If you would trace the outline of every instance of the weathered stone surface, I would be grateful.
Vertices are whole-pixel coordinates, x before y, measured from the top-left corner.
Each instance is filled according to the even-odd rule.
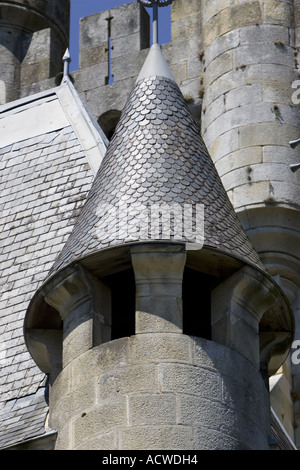
[[[206,46],[210,44],[220,36],[240,27],[250,25],[260,24],[262,21],[261,9],[258,1],[251,1],[236,5],[230,6],[219,11],[204,24],[203,31],[203,35]]]
[[[208,446],[225,449],[254,448],[267,448],[267,423],[268,407],[267,392],[259,373],[251,363],[234,351],[210,341],[181,335],[166,335],[149,334],[134,336],[125,340],[130,346],[129,362],[123,366],[113,361],[102,373],[95,366],[87,378],[81,373],[81,383],[77,382],[76,374],[70,374],[77,384],[62,396],[55,388],[58,381],[54,384],[51,393],[55,394],[57,402],[57,410],[61,409],[64,417],[63,407],[72,405],[72,419],[69,426],[61,416],[58,420],[59,428],[57,444],[58,449],[68,448],[72,441],[76,449],[102,449],[106,444],[109,450],[115,448],[122,450],[131,449],[204,449]],[[162,340],[168,338],[175,340],[180,336],[180,344],[194,354],[184,355],[182,359],[176,355],[168,353],[166,344],[162,349]],[[151,360],[143,354],[138,356],[136,346],[141,343],[143,335],[148,340],[148,348],[160,344],[159,353],[154,355]],[[101,356],[100,351],[109,350],[109,345],[104,344],[84,354],[95,365]],[[248,389],[247,396],[240,394],[240,387]],[[63,384],[63,378],[69,379],[64,370],[59,380]],[[262,401],[262,405],[257,412],[258,395]],[[80,363],[78,359],[75,373],[79,372]],[[201,429],[201,440],[197,436]],[[72,364],[66,368],[72,370]]]

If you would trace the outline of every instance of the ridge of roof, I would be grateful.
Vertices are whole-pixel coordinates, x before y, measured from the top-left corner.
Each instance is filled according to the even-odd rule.
[[[57,87],[56,92],[57,96],[68,119],[86,155],[94,175],[96,174],[107,149],[109,142],[105,134],[81,98],[69,77],[66,76],[59,87]]]

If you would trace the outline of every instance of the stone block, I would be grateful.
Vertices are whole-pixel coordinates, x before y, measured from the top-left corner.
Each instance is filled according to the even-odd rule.
[[[187,65],[187,61],[184,60],[177,64],[176,65],[175,67],[172,67],[172,71],[177,84],[181,87],[183,82],[187,80],[188,76]]]
[[[231,71],[233,68],[233,56],[232,51],[227,51],[220,55],[212,62],[206,67],[205,76],[205,81],[207,87],[212,83],[218,78],[227,72]]]
[[[112,57],[111,66],[111,71],[114,76],[114,80],[117,81],[122,80],[129,77],[137,77],[143,65],[147,55],[148,51],[146,48],[146,50],[133,53],[133,51],[129,54],[124,55],[120,57]]]
[[[95,439],[96,437],[115,430],[127,425],[127,410],[126,397],[122,399],[117,399],[105,403],[105,404],[96,405],[86,410],[83,406],[81,414],[73,421],[73,430],[74,446],[77,447],[87,439]]]
[[[14,86],[16,77],[18,75],[17,71],[18,67],[14,65],[12,65],[5,63],[0,63],[0,71],[1,81],[3,81],[3,83],[6,83]]]
[[[202,63],[201,62],[198,57],[194,57],[187,61],[187,73],[188,79],[197,78],[199,84],[199,79],[202,73],[203,67]]]
[[[205,52],[205,62],[206,66],[208,65],[215,59],[219,56],[233,49],[234,49],[240,45],[240,30],[236,29],[225,34],[220,37],[216,38],[213,42],[206,47]]]
[[[292,28],[294,16],[293,11],[293,5],[288,2],[284,2],[275,0],[268,0],[263,3],[262,8],[263,19],[265,23],[278,24],[285,25]]]
[[[146,393],[142,394],[134,394],[129,396],[128,401],[128,413],[129,425],[163,425],[176,424],[176,398],[175,394],[170,394],[166,393],[160,394],[153,394]]]
[[[267,181],[263,181],[252,185],[248,184],[241,185],[233,190],[234,206],[236,210],[249,206],[257,204],[263,205],[268,201],[272,202],[274,199],[272,194],[270,190],[270,183]]]
[[[116,369],[119,367],[124,367],[130,363],[130,349],[129,338],[122,338],[102,344],[96,347],[91,350],[87,351],[83,354],[71,364],[72,376],[72,386],[77,387],[78,383],[82,382],[107,371]]]
[[[166,425],[154,426],[149,425],[145,426],[134,426],[120,431],[120,440],[121,450],[189,450],[194,449],[194,445],[193,428],[190,426]]]
[[[179,362],[184,362],[191,363],[192,357],[192,344],[190,339],[188,336],[180,334],[163,334],[157,333],[155,334],[148,334],[138,335],[132,338],[132,361],[135,362]]]
[[[204,139],[214,163],[215,162],[227,155],[239,149],[239,128],[231,129],[231,130],[219,136],[216,132],[214,127],[212,124],[204,135]]]
[[[245,85],[246,71],[248,69],[240,68],[239,69],[229,70],[228,72],[221,75],[215,81],[205,88],[204,100],[203,105],[205,107],[225,93],[237,88],[237,82],[241,86]],[[206,76],[204,74],[204,81],[206,86]]]
[[[121,369],[116,369],[106,373],[99,375],[97,392],[98,402],[102,402],[106,400],[116,400],[119,396],[132,393],[145,392],[149,392],[151,391],[158,392],[158,372],[155,364],[140,364],[138,365],[134,365],[130,367],[124,367]]]
[[[80,94],[89,90],[93,89],[97,89],[97,93],[102,84],[104,88],[105,83],[105,79],[107,75],[108,71],[108,64],[104,62],[98,63],[92,66],[84,68],[85,69],[80,70],[80,73],[74,73],[74,80],[76,88]]]
[[[103,434],[92,438],[88,436],[86,440],[77,446],[75,450],[92,450],[96,451],[101,450],[118,450],[118,432],[110,432],[109,433]]]
[[[87,380],[77,385],[77,387],[72,389],[71,393],[64,394],[59,397],[56,401],[55,406],[51,407],[51,420],[50,418],[51,426],[55,429],[62,429],[65,423],[72,420],[77,415],[81,413],[82,409],[83,403],[94,404],[96,403],[96,387],[97,377]]]
[[[246,359],[246,358],[235,351],[219,343],[201,338],[194,337],[194,365],[202,368],[211,370],[217,373],[219,376],[226,377],[226,380],[232,378],[240,378],[242,384],[245,385],[245,379],[251,379],[251,376],[253,367],[250,367],[250,363]]]
[[[208,2],[204,2],[203,7],[203,19],[204,23],[208,22],[211,18],[223,10],[227,8],[232,6],[237,3],[235,0],[211,0]]]
[[[104,62],[108,65],[108,57],[107,46],[104,42],[104,44],[97,45],[93,47],[86,48],[81,51],[81,58],[80,65],[81,69],[92,66],[96,64]]]
[[[198,57],[198,53],[201,49],[202,38],[200,33],[202,25],[200,12],[198,12],[195,7],[193,14],[182,18],[176,21],[172,21],[171,27],[172,31],[172,43],[169,43],[171,47],[177,49],[181,56],[184,51],[180,50],[183,44],[187,44],[189,45],[188,49],[185,49],[185,57],[191,57],[193,56]]]
[[[279,86],[277,87],[286,86],[287,81],[292,87],[292,84],[295,79],[294,69],[289,66],[282,64],[278,63],[272,62],[274,63],[254,64],[248,64],[244,71],[244,83],[251,85],[258,82],[263,85],[277,84]],[[291,89],[291,94],[293,91],[291,87]]]
[[[274,44],[262,43],[259,46],[260,53],[258,57],[257,50],[258,45],[255,43],[250,44],[242,45],[234,50],[234,67],[237,68],[245,67],[249,65],[257,64],[259,63],[261,68],[263,64],[275,64],[282,65],[293,68],[294,66],[294,50],[289,46],[279,47]]]
[[[135,82],[135,78],[133,77],[118,81],[117,81],[110,85],[104,86],[99,88],[87,89],[87,91],[81,93],[91,112],[93,113],[97,120],[105,113],[112,110],[122,111],[126,103],[130,93],[134,86]],[[118,101],[116,102],[115,96],[118,95]]]
[[[283,47],[290,45],[289,29],[283,26],[270,24],[258,24],[241,28],[239,32],[240,41],[240,45],[264,43],[275,44],[278,48]]]
[[[201,44],[201,38],[198,37],[198,34],[195,38],[191,39],[189,35],[185,36],[183,35],[175,41],[175,40],[169,43],[162,45],[162,49],[164,56],[172,71],[176,69],[177,65],[184,61],[189,60],[195,58],[199,58],[199,52],[202,48]]]
[[[269,103],[275,103],[280,106],[281,103],[291,106],[293,105],[292,98],[293,100],[293,94],[291,88],[291,83],[286,83],[279,87],[277,83],[271,83],[269,84],[264,84],[262,91],[263,97],[263,101]],[[279,111],[278,118],[282,119]],[[289,114],[293,113],[293,109],[290,109],[291,113]]]
[[[277,145],[276,147],[271,145],[269,146],[264,146],[262,150],[263,152],[263,161],[266,163],[282,163],[288,166],[291,164],[298,162],[297,158],[299,158],[295,156],[295,150],[289,147],[285,146],[282,141],[283,146]]]
[[[253,105],[254,103],[258,103],[262,101],[262,89],[261,84],[255,83],[255,84],[237,87],[236,89],[232,90],[225,94],[225,107],[226,111],[243,106],[249,105]]]
[[[245,430],[246,428],[246,423],[252,422],[252,427],[255,423],[256,433],[260,431],[265,434],[265,439],[268,435],[269,431],[269,423],[270,403],[269,394],[259,370],[256,370],[248,361],[244,361],[244,374],[239,378],[228,377],[224,376],[223,385],[223,391],[224,401],[229,407],[245,417]],[[240,393],[241,387],[246,391],[242,394]],[[256,406],[259,400],[261,406]]]
[[[203,119],[203,128],[205,129],[211,125],[211,123],[225,112],[225,98],[224,94],[222,94],[215,100],[210,103],[205,109],[205,119]]]
[[[259,145],[277,145],[281,146],[283,142],[288,142],[295,139],[295,135],[297,135],[297,127],[290,126],[283,124],[275,122],[261,122],[263,123],[254,124],[247,126],[241,126],[239,133],[239,138],[240,148],[249,147]]]
[[[26,86],[30,84],[44,80],[49,78],[51,69],[49,61],[45,59],[45,61],[38,62],[34,64],[27,65],[27,64],[22,65],[21,68],[20,83],[22,87]]]
[[[51,38],[52,34],[50,28],[48,28],[43,30],[33,33],[28,49],[27,49],[25,57],[23,58],[22,65],[26,64],[27,65],[34,64],[40,61],[50,60],[51,54],[51,50],[50,52],[51,44]]]
[[[245,26],[258,24],[262,23],[262,18],[260,4],[258,1],[249,1],[248,3],[244,3],[237,5],[233,5],[223,9],[216,14],[204,25],[203,30],[204,45],[205,47],[212,43],[216,39],[232,30]]]
[[[68,450],[72,450],[72,440],[71,423],[67,422],[59,431],[57,435],[57,438],[55,444],[55,450],[59,450],[63,451]]]
[[[262,149],[261,145],[256,147],[252,147],[239,150],[226,155],[220,159],[216,163],[216,167],[218,172],[221,177],[229,173],[233,170],[238,168],[245,167],[247,168],[249,165],[260,164],[263,160]],[[247,174],[247,182],[248,180],[249,173]],[[223,184],[225,181],[223,179]]]
[[[50,400],[51,406],[55,407],[57,402],[61,399],[60,398],[68,394],[72,387],[72,380],[71,369],[70,367],[66,367],[66,368],[62,370],[60,374],[56,377],[55,382],[50,382]]]
[[[217,118],[213,123],[219,136],[228,132],[232,129],[239,128],[244,126],[248,126],[254,125],[257,123],[262,123],[275,120],[275,117],[271,107],[267,104],[263,103],[254,103],[239,107],[226,112]]]
[[[246,443],[242,443],[238,440],[221,432],[214,430],[209,429],[205,427],[197,427],[195,431],[195,448],[203,450],[251,450]],[[268,448],[266,447],[263,449],[268,450]]]
[[[143,297],[142,302],[138,299],[136,305],[136,334],[153,333],[153,332],[160,333],[166,332],[167,333],[180,333],[182,330],[181,320],[182,316],[182,301],[181,297],[175,297],[168,299],[168,306],[166,307],[159,297],[155,298],[148,296],[147,298]]]
[[[163,392],[168,392],[185,393],[206,398],[208,398],[213,395],[216,400],[222,400],[222,380],[220,376],[212,371],[201,368],[178,364],[162,364],[159,366],[160,374],[160,387]]]
[[[223,344],[238,352],[250,360],[255,364],[259,364],[259,343],[258,328],[255,328],[244,319],[232,313],[212,325],[212,337],[213,341]]]
[[[172,8],[172,22],[176,22],[185,18],[188,16],[194,16],[195,12],[199,11],[201,7],[198,1],[196,0],[189,0],[189,3],[184,0],[175,0],[177,1],[173,3]]]
[[[244,414],[244,410],[239,410],[240,413],[223,404],[214,401],[192,396],[184,396],[180,395],[178,402],[178,407],[179,423],[186,425],[193,425],[196,429],[200,427],[207,430],[214,430],[243,443],[247,443],[250,448],[256,445],[257,438],[260,432],[255,423],[255,421],[251,421],[252,415],[249,420]]]

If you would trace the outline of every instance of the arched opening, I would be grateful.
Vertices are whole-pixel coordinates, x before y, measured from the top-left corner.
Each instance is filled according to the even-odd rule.
[[[109,140],[111,140],[121,115],[121,111],[117,110],[109,110],[101,115],[98,120],[98,123],[108,139]]]

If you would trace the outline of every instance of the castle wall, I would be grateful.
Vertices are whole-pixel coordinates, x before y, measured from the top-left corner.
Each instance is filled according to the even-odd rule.
[[[292,173],[288,165],[299,162],[299,154],[289,146],[289,141],[299,137],[299,108],[293,101],[293,84],[298,78],[300,19],[300,0],[248,0],[176,0],[172,6],[172,42],[163,46],[164,54],[196,120],[230,198],[257,251],[294,306],[298,326],[300,273],[299,173]],[[77,341],[82,335],[69,336],[77,349],[77,357],[68,360],[59,376],[53,381],[50,400],[51,408],[50,425],[58,431],[57,449],[122,449],[145,448],[186,449],[194,448],[262,449],[267,447],[269,412],[268,395],[258,370],[239,354],[223,345],[174,333],[146,333],[93,347],[89,319],[85,325],[85,350]],[[71,75],[77,89],[97,119],[106,114],[122,110],[147,55],[149,44],[149,18],[137,2],[127,5],[83,19],[81,23],[80,50],[80,69]],[[11,18],[11,26],[0,25],[0,104],[55,86],[55,76],[61,72],[68,22],[60,9],[69,3],[65,2],[47,2],[49,10],[43,10],[44,2],[37,2],[38,13],[33,23],[23,23],[21,33],[7,10],[5,14]],[[295,436],[299,447],[299,379],[299,367],[288,362],[274,380],[273,405],[291,437]],[[111,14],[112,49],[111,68],[115,82],[108,86],[107,20]],[[82,396],[89,405],[82,409]],[[241,389],[246,390],[243,398],[239,394]],[[104,426],[99,430],[99,419]]]
[[[56,449],[100,449],[111,450],[158,449],[162,450],[225,449],[268,449],[268,431],[269,414],[268,393],[259,373],[253,365],[243,357],[228,348],[206,340],[173,333],[159,334],[147,333],[106,343],[87,351],[65,367],[52,386],[50,397],[50,425],[58,430]],[[244,395],[239,394],[241,387],[247,391]]]

